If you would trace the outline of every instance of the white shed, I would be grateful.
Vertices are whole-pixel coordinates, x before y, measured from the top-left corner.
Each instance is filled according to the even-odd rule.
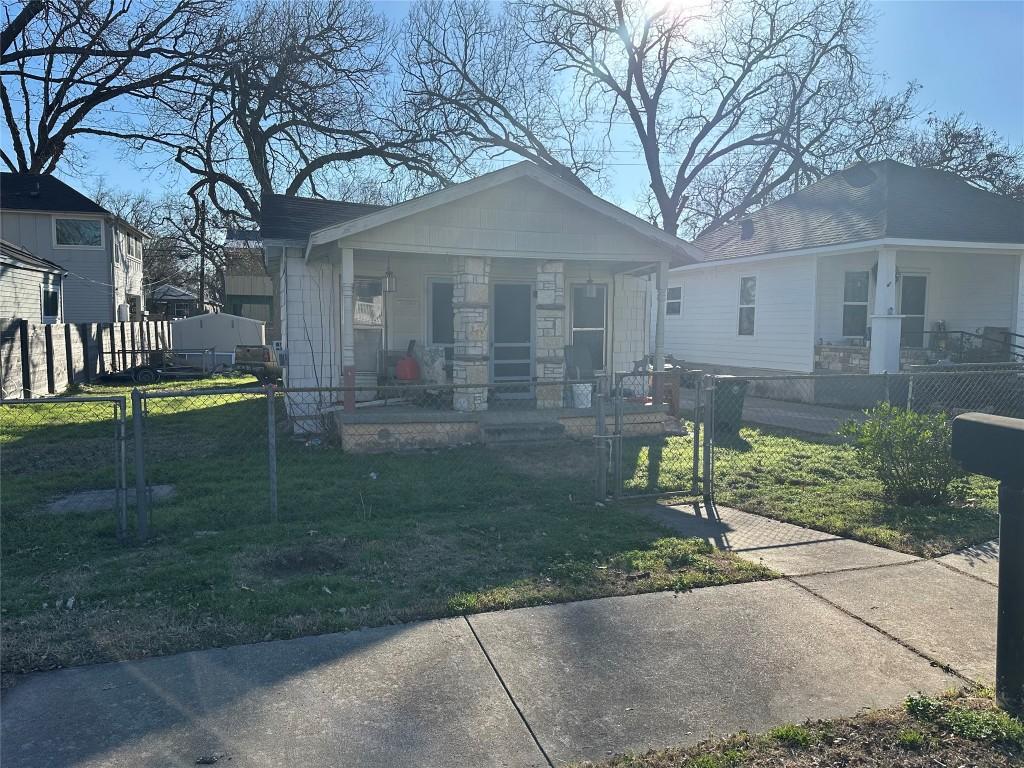
[[[213,349],[217,363],[232,364],[236,345],[265,345],[265,324],[261,321],[224,313],[209,313],[176,320],[171,323],[172,348],[176,350],[190,350]]]

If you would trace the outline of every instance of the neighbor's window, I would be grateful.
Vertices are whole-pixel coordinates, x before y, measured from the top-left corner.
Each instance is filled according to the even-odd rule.
[[[103,247],[102,221],[98,219],[81,219],[57,217],[54,221],[54,227],[55,245],[60,246],[75,246],[93,248]]]
[[[45,285],[41,287],[41,318],[43,323],[57,323],[60,313],[60,291],[57,287]]]
[[[754,335],[755,321],[756,289],[757,278],[753,276],[740,277],[738,335]]]
[[[585,347],[589,350],[592,366],[595,371],[605,369],[606,304],[607,298],[607,286],[602,284],[592,286],[596,294],[593,298],[587,297],[587,285],[574,285],[572,293],[572,343],[574,347]]]
[[[667,315],[673,315],[677,316],[681,315],[682,301],[682,286],[676,286],[667,288],[667,295],[665,313]]]
[[[842,336],[847,337],[865,337],[867,329],[869,285],[869,271],[853,271],[845,273],[843,313],[843,327]]]

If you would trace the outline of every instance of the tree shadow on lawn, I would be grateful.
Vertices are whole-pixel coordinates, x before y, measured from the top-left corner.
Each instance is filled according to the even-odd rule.
[[[716,449],[716,500],[721,504],[921,556],[933,557],[994,538],[998,532],[996,483],[976,475],[968,478],[968,493],[962,504],[923,506],[902,506],[885,499],[878,478],[857,463],[853,448],[837,437],[820,437],[762,428],[744,428],[741,435],[752,448],[738,451],[721,445]]]

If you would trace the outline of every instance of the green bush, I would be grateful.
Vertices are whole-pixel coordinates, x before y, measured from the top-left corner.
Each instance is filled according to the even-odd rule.
[[[947,503],[963,493],[964,471],[951,455],[951,425],[947,414],[923,414],[884,403],[866,412],[867,418],[861,422],[849,421],[842,427],[841,434],[852,438],[859,463],[878,477],[887,500],[906,505]]]

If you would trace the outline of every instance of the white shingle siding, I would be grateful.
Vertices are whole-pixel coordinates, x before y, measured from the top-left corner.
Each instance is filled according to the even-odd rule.
[[[61,276],[10,266],[6,266],[0,273],[0,318],[6,319],[21,318],[38,323],[43,321],[42,314],[41,288],[45,285],[60,289]]]
[[[340,270],[330,261],[305,262],[300,249],[289,249],[286,268],[287,278],[282,294],[284,304],[286,341],[288,353],[288,385],[295,387],[341,387],[340,334]]]
[[[680,315],[666,315],[665,352],[693,363],[804,372],[811,370],[813,362],[814,294],[814,266],[812,256],[770,262],[713,264],[699,270],[671,272],[668,286],[682,286],[682,310]],[[740,277],[757,276],[755,323],[754,336],[739,336],[738,331]]]

